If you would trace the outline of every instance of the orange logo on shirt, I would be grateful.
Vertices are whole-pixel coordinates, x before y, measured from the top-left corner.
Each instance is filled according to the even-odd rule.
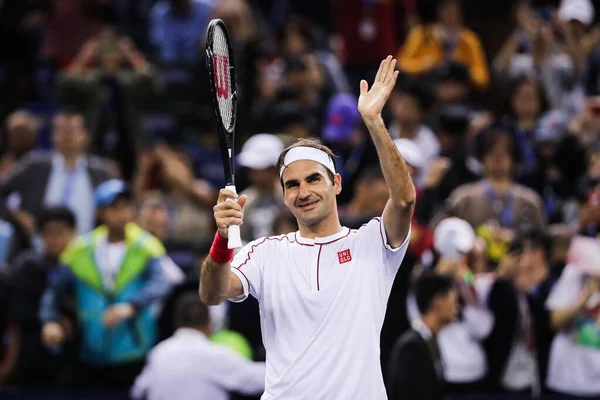
[[[345,249],[347,250],[340,251],[336,254],[338,254],[339,263],[342,264],[348,262],[352,260],[352,257],[349,249]]]

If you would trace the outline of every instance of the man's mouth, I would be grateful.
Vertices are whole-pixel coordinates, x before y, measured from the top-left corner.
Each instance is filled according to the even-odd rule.
[[[307,211],[312,209],[317,206],[316,205],[318,201],[319,200],[315,200],[315,201],[306,202],[299,205],[298,208],[303,211]]]

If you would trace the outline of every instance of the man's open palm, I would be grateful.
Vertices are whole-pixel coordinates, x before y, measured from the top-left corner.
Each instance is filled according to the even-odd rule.
[[[387,100],[395,85],[398,75],[398,71],[395,72],[396,60],[389,56],[381,63],[374,82],[369,90],[368,84],[364,79],[360,83],[360,95],[358,103],[358,109],[364,119],[373,119],[379,116]]]

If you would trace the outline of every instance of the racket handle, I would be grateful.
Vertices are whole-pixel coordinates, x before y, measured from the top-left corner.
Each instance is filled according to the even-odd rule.
[[[242,246],[241,238],[240,233],[240,225],[229,225],[227,234],[228,236],[228,249],[234,249],[241,248]],[[234,185],[229,185],[231,186],[226,186],[226,189],[237,193]],[[234,201],[234,199],[228,198],[227,201]]]

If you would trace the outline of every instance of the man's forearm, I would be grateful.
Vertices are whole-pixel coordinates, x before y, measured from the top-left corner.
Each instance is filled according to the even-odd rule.
[[[382,171],[390,191],[390,198],[395,205],[408,206],[415,202],[416,193],[407,165],[401,156],[389,134],[381,117],[380,117],[373,119],[365,119],[365,123],[370,133],[377,150],[380,160]]]
[[[213,260],[209,254],[206,258],[201,268],[200,275],[200,286],[199,290],[201,301],[207,305],[218,305],[228,298],[230,287],[231,274],[230,269],[230,262],[220,264]]]

